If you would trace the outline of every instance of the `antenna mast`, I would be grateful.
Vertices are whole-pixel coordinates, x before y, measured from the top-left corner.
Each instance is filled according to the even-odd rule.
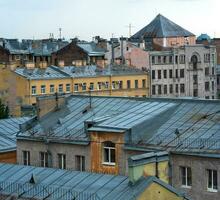
[[[59,28],[59,37],[61,41],[62,38],[62,28]]]
[[[127,26],[126,26],[129,30],[129,37],[131,37],[132,32],[132,28],[134,28],[134,25],[133,27],[131,23]]]

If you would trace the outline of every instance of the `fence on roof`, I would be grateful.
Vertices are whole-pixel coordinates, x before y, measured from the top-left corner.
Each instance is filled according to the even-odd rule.
[[[65,188],[61,186],[57,186],[57,187],[53,186],[37,184],[32,184],[27,182],[22,184],[23,183],[18,183],[3,181],[5,182],[0,182],[0,199],[3,199],[4,196],[6,200],[9,197],[13,197],[16,199],[28,199],[51,200],[61,200],[59,199],[66,200],[101,200],[101,199],[96,193],[92,193],[81,191],[76,191],[70,188]]]

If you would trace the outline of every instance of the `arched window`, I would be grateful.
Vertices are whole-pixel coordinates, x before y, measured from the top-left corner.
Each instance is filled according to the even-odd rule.
[[[103,164],[111,165],[115,165],[115,144],[109,141],[107,141],[103,143]]]
[[[191,58],[191,62],[193,65],[193,69],[196,70],[197,70],[198,58],[196,55],[193,55]]]

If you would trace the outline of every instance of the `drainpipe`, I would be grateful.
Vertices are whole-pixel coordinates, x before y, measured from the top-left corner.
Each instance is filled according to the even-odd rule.
[[[155,163],[155,175],[158,179],[159,178],[158,165],[158,159],[156,154],[155,160],[156,158]]]

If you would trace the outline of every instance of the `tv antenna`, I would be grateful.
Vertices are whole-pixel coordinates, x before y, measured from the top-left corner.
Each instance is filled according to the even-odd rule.
[[[132,28],[136,27],[134,25],[133,27],[131,23],[127,26],[126,26],[129,30],[129,37],[131,37],[132,32]]]
[[[59,28],[59,37],[61,41],[62,38],[62,28]]]

